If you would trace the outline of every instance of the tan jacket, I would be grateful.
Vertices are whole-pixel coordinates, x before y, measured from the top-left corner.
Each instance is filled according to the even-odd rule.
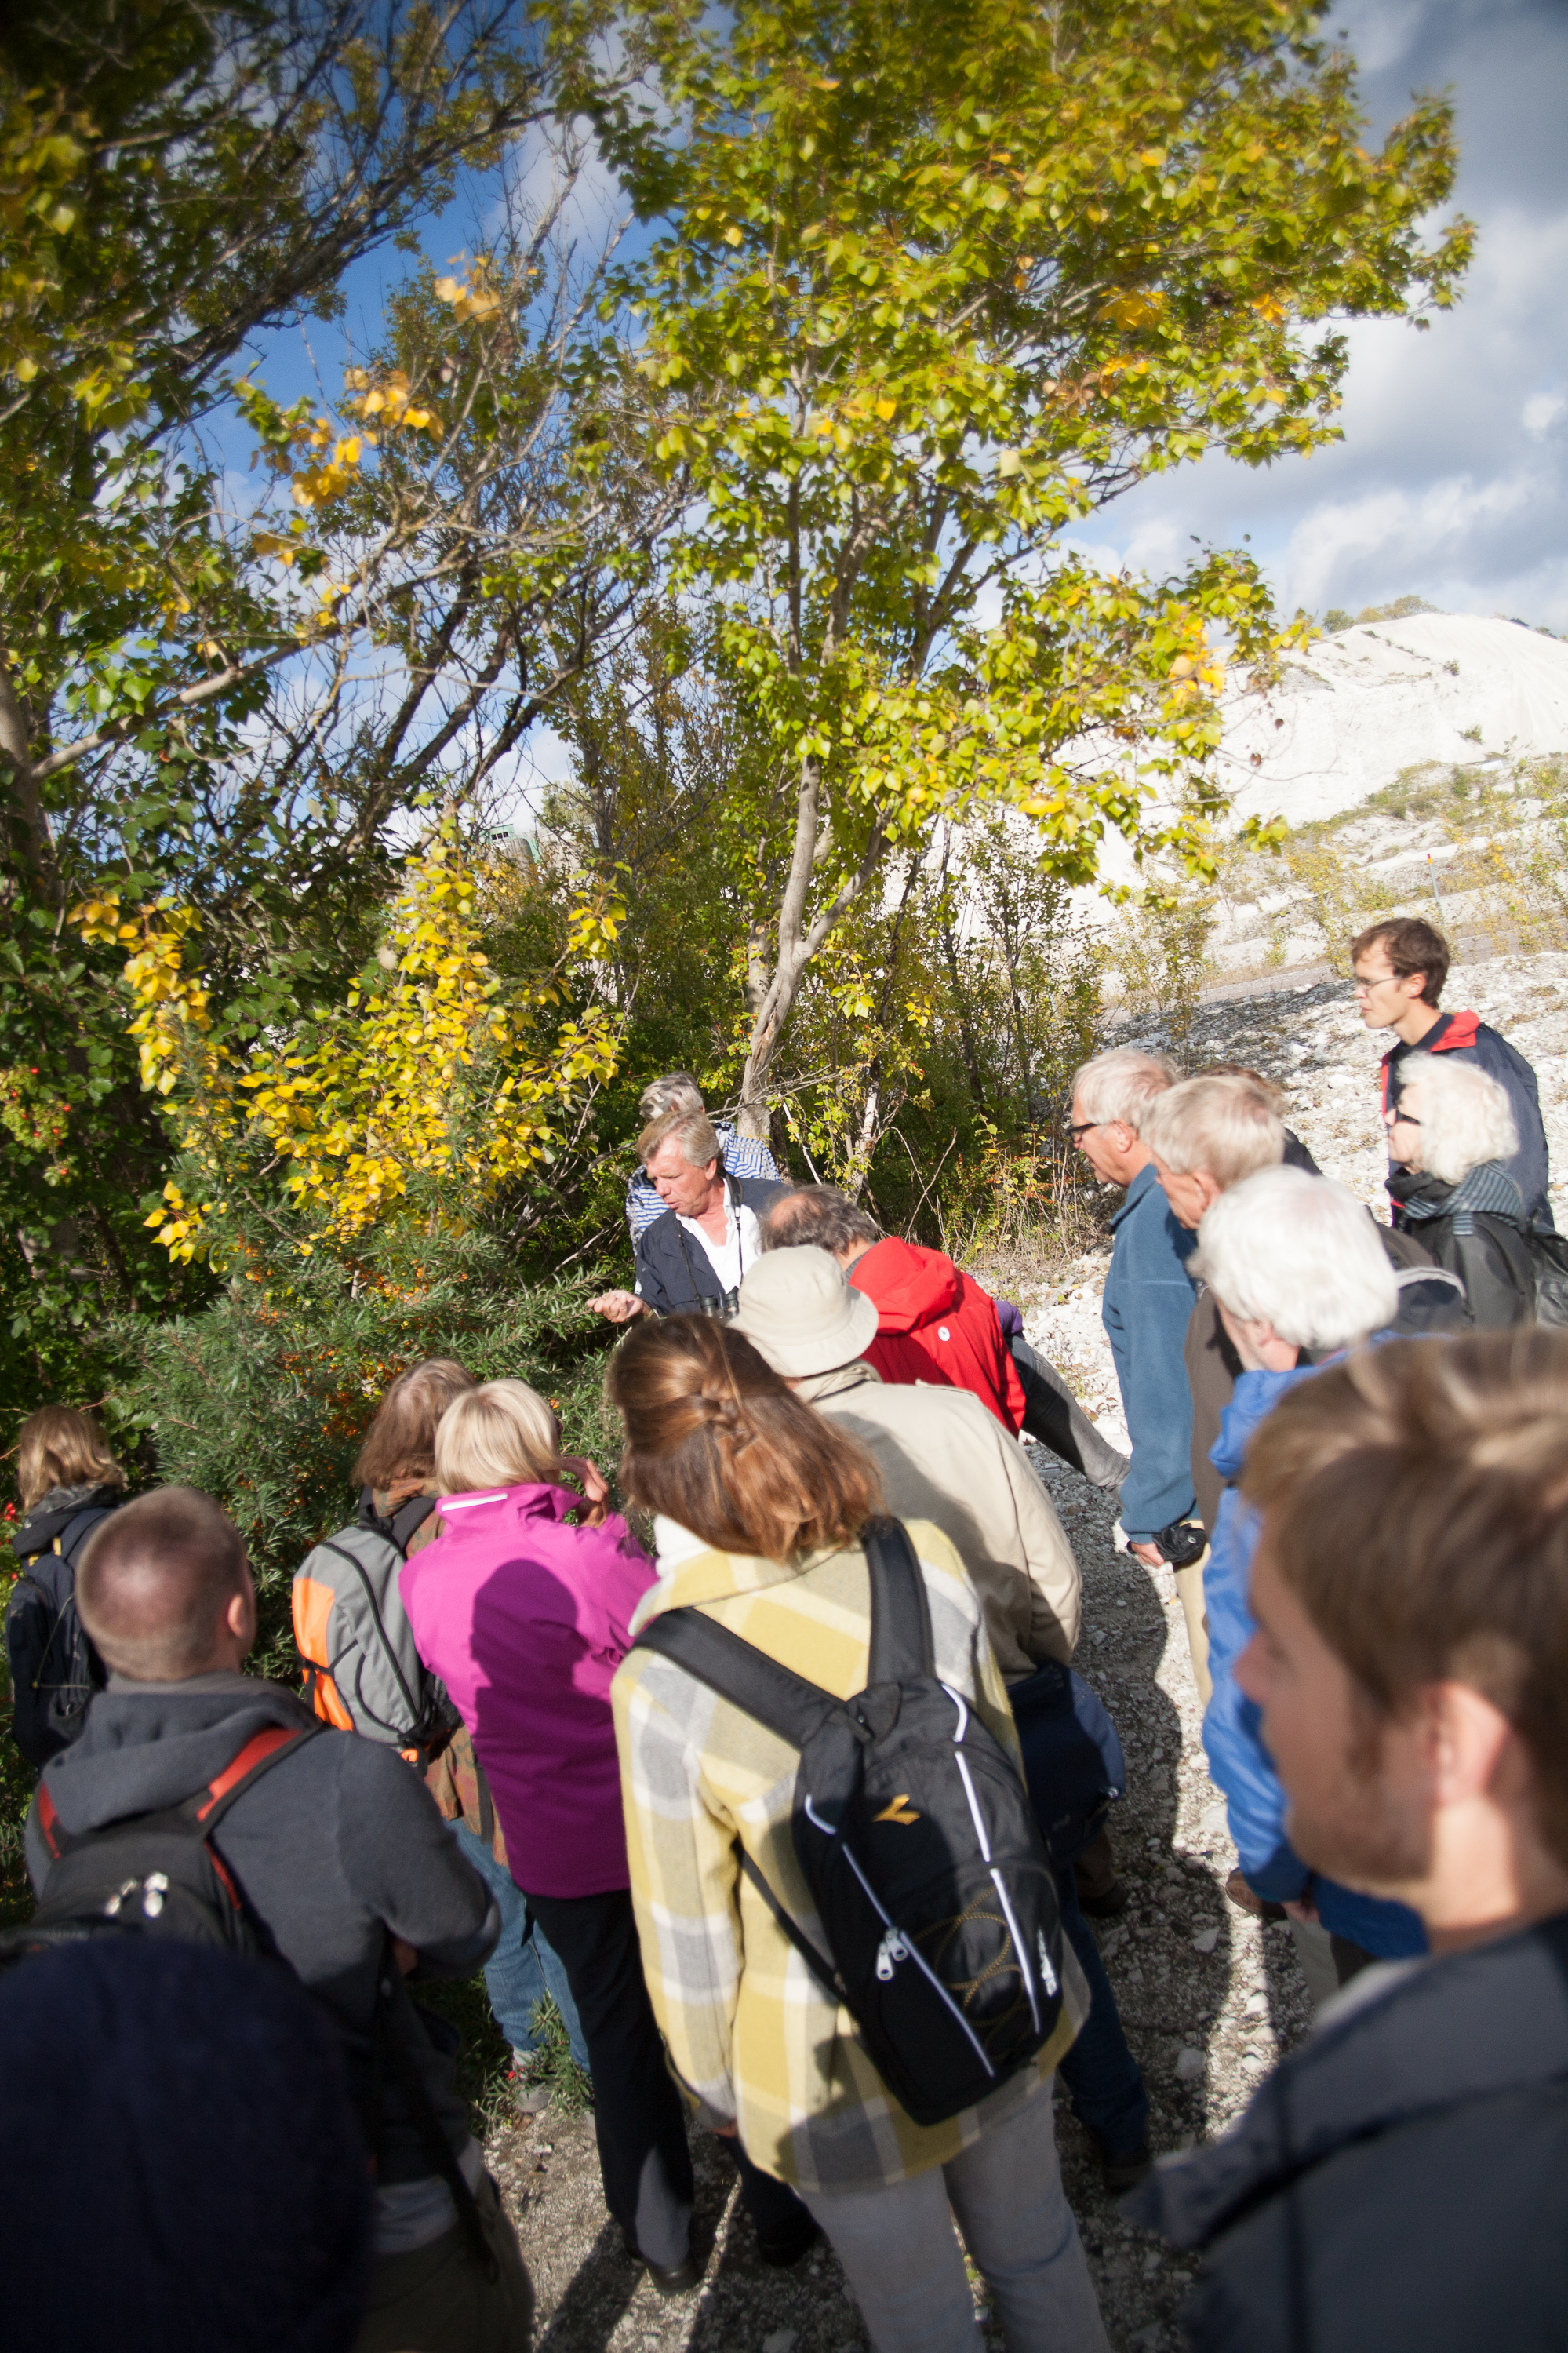
[[[950,1538],[980,1597],[988,1633],[1005,1679],[1017,1680],[1047,1660],[1069,1662],[1079,1638],[1081,1609],[1081,1575],[1048,1494],[1018,1445],[972,1393],[926,1384],[888,1385],[868,1363],[858,1363],[796,1383],[797,1391],[868,1448],[879,1464],[888,1512],[901,1520],[931,1522]]]

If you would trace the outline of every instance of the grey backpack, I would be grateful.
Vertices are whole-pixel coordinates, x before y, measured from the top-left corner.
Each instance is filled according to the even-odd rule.
[[[306,1672],[305,1694],[318,1715],[331,1725],[401,1749],[429,1751],[439,1747],[458,1719],[442,1684],[422,1665],[401,1598],[398,1579],[409,1539],[436,1506],[433,1497],[415,1496],[388,1519],[378,1516],[367,1492],[356,1523],[314,1546],[296,1574],[291,1595],[295,1641]]]

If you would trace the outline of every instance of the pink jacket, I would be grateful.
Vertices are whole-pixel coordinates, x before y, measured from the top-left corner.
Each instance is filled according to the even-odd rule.
[[[399,1588],[421,1658],[444,1684],[465,1721],[490,1786],[513,1877],[530,1894],[574,1897],[629,1885],[617,1757],[609,1698],[611,1679],[629,1646],[628,1620],[657,1572],[620,1517],[611,1516],[599,1527],[579,1528],[565,1517],[582,1499],[557,1486],[531,1484],[441,1498],[442,1534],[405,1563]]]

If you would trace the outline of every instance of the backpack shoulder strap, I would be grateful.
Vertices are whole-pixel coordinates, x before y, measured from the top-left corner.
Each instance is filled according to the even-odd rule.
[[[110,1508],[95,1504],[86,1506],[73,1516],[54,1540],[53,1548],[74,1569],[74,1557],[91,1525],[108,1515]]]
[[[642,1629],[634,1646],[650,1650],[669,1659],[797,1748],[804,1746],[827,1712],[842,1704],[832,1694],[788,1670],[695,1608],[686,1607],[661,1613]]]
[[[356,1556],[332,1538],[321,1539],[321,1549],[333,1553],[353,1568],[363,1590],[377,1639],[404,1703],[410,1727],[419,1720],[420,1706],[398,1660],[395,1649],[387,1632],[379,1600],[364,1566]],[[394,1545],[400,1561],[405,1556],[392,1536],[384,1536],[384,1541]]]
[[[934,1675],[934,1651],[928,1598],[921,1571],[906,1528],[896,1519],[879,1515],[867,1523],[861,1535],[870,1577],[871,1621],[868,1684],[908,1682]]]
[[[196,1828],[203,1840],[209,1839],[231,1804],[283,1754],[328,1727],[319,1722],[308,1726],[267,1725],[245,1744],[221,1773],[173,1810],[175,1817],[183,1813]],[[37,1827],[53,1861],[96,1835],[93,1831],[69,1831],[60,1825],[47,1775],[39,1780],[36,1801]],[[102,1830],[118,1830],[140,1819],[145,1820],[152,1817],[131,1815],[98,1825]],[[170,1816],[162,1809],[153,1809],[153,1815],[167,1820]]]
[[[308,1742],[328,1727],[319,1720],[307,1726],[268,1725],[250,1737],[223,1771],[187,1802],[203,1838],[209,1838],[230,1806],[286,1752]]]

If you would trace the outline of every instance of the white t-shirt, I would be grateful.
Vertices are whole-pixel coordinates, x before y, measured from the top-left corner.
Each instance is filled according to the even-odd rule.
[[[737,1290],[744,1273],[761,1255],[760,1229],[754,1210],[742,1204],[739,1208],[726,1196],[726,1224],[723,1242],[715,1241],[698,1221],[677,1214],[680,1227],[704,1250],[723,1293]]]

